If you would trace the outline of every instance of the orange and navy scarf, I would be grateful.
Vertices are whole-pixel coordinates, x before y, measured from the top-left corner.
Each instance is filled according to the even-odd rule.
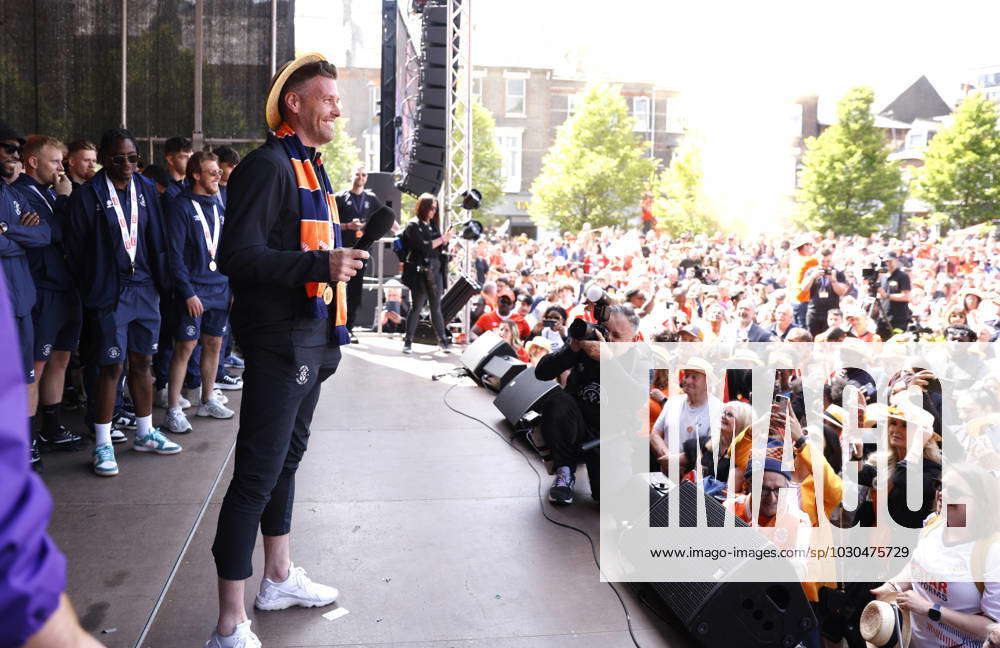
[[[334,194],[318,153],[312,160],[296,133],[287,123],[283,123],[275,133],[290,159],[298,187],[300,222],[300,243],[302,251],[330,250],[343,246],[339,220]],[[332,340],[340,344],[349,344],[349,335],[346,328],[347,309],[346,304],[346,285],[342,282],[337,282],[331,286],[335,296],[329,307],[322,298],[329,285],[324,282],[310,282],[304,287],[309,304],[309,316],[316,319],[333,318]],[[334,315],[329,314],[332,308]]]

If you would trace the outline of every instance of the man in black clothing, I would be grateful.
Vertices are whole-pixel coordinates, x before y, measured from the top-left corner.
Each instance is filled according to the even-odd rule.
[[[850,287],[843,272],[835,269],[832,264],[832,251],[828,248],[821,252],[819,265],[808,270],[803,277],[802,288],[810,293],[806,314],[806,325],[813,337],[827,330],[827,314],[831,309],[839,308],[840,298],[848,292]]]
[[[336,195],[337,208],[341,221],[341,229],[345,230],[345,243],[360,237],[370,215],[384,205],[372,191],[364,188],[368,175],[364,166],[358,166],[355,172],[351,189]],[[347,284],[347,326],[352,344],[358,342],[353,330],[357,312],[361,304],[364,273],[362,268]]]
[[[909,307],[911,284],[909,275],[900,268],[897,253],[892,251],[885,256],[884,261],[887,272],[882,274],[879,279],[879,286],[877,290],[877,297],[881,299],[883,311],[886,315],[892,328],[905,331],[911,319],[911,313]]]
[[[233,477],[222,504],[213,549],[218,575],[220,610],[218,624],[207,645],[220,648],[238,645],[258,645],[244,609],[244,586],[252,571],[251,561],[258,529],[264,537],[264,580],[254,606],[270,610],[327,605],[337,598],[337,590],[310,581],[300,567],[291,565],[289,536],[294,494],[294,476],[308,441],[309,429],[322,382],[334,373],[341,357],[336,312],[323,317],[316,302],[335,303],[335,284],[347,281],[361,269],[367,252],[337,246],[331,237],[328,250],[302,236],[302,218],[334,215],[308,210],[311,203],[301,204],[300,180],[318,182],[321,193],[329,186],[321,166],[316,165],[316,148],[332,140],[335,120],[340,116],[336,69],[317,54],[307,54],[282,67],[271,84],[265,111],[270,131],[266,143],[245,157],[229,180],[229,199],[218,256],[220,270],[229,277],[234,299],[231,315],[232,329],[244,353],[246,365]],[[293,165],[291,155],[298,150],[307,157]],[[316,201],[318,210],[329,204],[332,195],[325,201]],[[297,176],[296,167],[310,170]]]
[[[543,404],[541,431],[547,445],[551,449],[556,475],[549,493],[549,501],[555,504],[572,504],[576,465],[583,459],[587,464],[593,498],[599,499],[597,452],[593,451],[585,454],[581,449],[583,443],[600,437],[600,365],[601,341],[616,342],[630,342],[636,340],[640,319],[630,305],[615,305],[610,308],[610,315],[606,324],[609,335],[607,341],[600,331],[596,332],[597,340],[582,341],[571,338],[559,351],[544,356],[535,368],[535,376],[541,380],[554,380],[566,370],[570,370],[564,390],[554,390]]]

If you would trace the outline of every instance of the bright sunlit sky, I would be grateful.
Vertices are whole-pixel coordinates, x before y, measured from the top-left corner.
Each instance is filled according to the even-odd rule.
[[[926,74],[948,103],[958,100],[961,82],[972,80],[978,68],[1000,64],[1000,2],[973,0],[930,2],[923,0],[767,0],[763,2],[694,0],[472,0],[473,60],[479,65],[548,67],[589,80],[648,81],[683,92],[689,104],[689,123],[702,140],[707,186],[717,203],[731,201],[733,192],[741,195],[740,206],[719,205],[723,212],[770,210],[778,192],[776,178],[787,170],[787,148],[779,147],[782,109],[798,96],[817,93],[821,98],[821,117],[833,117],[834,101],[853,85],[871,85],[877,92],[876,108],[884,105],[920,76]],[[296,0],[296,46],[298,51],[319,50],[343,66],[347,49],[352,49],[354,66],[379,67],[380,55],[380,2],[376,0]]]

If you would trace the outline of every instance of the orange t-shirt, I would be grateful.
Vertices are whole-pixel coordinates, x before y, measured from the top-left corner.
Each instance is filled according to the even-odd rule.
[[[809,302],[810,294],[809,290],[802,290],[802,282],[805,274],[810,268],[818,266],[819,262],[815,256],[804,257],[796,253],[790,264],[790,269],[789,282],[787,292],[794,297],[795,301],[799,303]]]

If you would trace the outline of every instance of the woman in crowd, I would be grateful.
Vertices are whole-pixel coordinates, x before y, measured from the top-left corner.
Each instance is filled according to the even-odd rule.
[[[510,321],[505,320],[500,323],[497,329],[498,335],[509,344],[517,353],[519,359],[524,362],[529,363],[530,359],[521,342],[516,325],[512,325]]]
[[[411,353],[412,340],[424,305],[429,304],[431,320],[442,350],[447,351],[450,345],[445,329],[440,302],[443,290],[442,273],[442,255],[453,233],[450,229],[442,235],[440,231],[437,199],[431,194],[425,193],[420,196],[416,204],[416,218],[408,224],[402,236],[407,252],[402,281],[411,291],[411,307],[407,317],[403,353]]]
[[[904,611],[909,612],[912,626],[910,648],[978,648],[984,644],[990,626],[1000,615],[1000,548],[992,534],[994,522],[997,517],[997,478],[988,471],[971,465],[950,468],[946,476],[944,492],[937,491],[936,513],[928,519],[909,563],[900,574],[872,591],[878,599],[894,601]],[[946,512],[940,509],[941,496],[948,504]]]
[[[874,501],[876,495],[878,463],[884,458],[887,465],[888,482],[886,487],[887,509],[891,518],[899,525],[906,528],[921,528],[925,519],[933,509],[935,488],[934,483],[941,478],[942,455],[939,445],[940,437],[934,433],[930,424],[907,420],[903,412],[895,407],[888,407],[887,412],[888,423],[882,447],[887,447],[890,451],[872,453],[859,475],[859,484],[873,488],[871,494]],[[906,456],[911,433],[923,435],[922,452],[922,491],[922,506],[917,512],[911,511],[906,503],[907,481]],[[874,525],[875,519],[876,502],[872,501],[866,511],[860,515],[862,526]]]

